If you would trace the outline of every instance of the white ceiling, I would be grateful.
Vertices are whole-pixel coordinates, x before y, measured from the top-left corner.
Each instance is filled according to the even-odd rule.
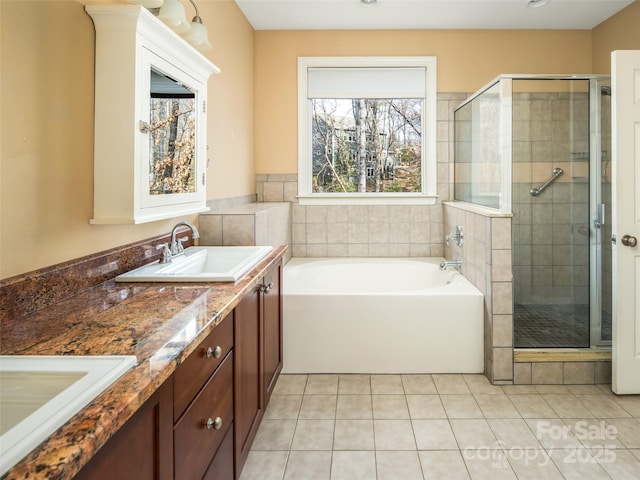
[[[527,8],[527,0],[377,0],[376,4],[369,6],[363,4],[358,0],[235,0],[255,30],[323,30],[346,29],[591,29],[634,1],[632,0],[551,0],[547,5],[537,8]]]

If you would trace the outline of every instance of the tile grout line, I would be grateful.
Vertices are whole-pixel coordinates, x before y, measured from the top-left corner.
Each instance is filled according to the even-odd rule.
[[[471,478],[471,470],[462,453],[460,441],[453,428],[451,421],[458,418],[452,418],[442,402],[442,395],[464,395],[470,397],[482,416],[470,418],[462,418],[458,420],[483,420],[488,426],[493,436],[497,439],[496,426],[491,424],[491,420],[505,420],[509,421],[518,420],[525,423],[525,431],[535,437],[539,447],[535,450],[541,450],[549,457],[556,470],[563,476],[566,476],[559,467],[558,462],[551,457],[550,453],[560,448],[555,446],[544,447],[534,429],[535,425],[534,421],[544,417],[524,417],[522,409],[527,407],[521,405],[519,409],[513,401],[520,393],[508,393],[503,389],[495,395],[503,395],[519,417],[498,417],[490,416],[483,410],[478,401],[478,395],[492,395],[483,392],[482,385],[473,386],[465,376],[461,377],[464,381],[469,391],[465,393],[440,393],[443,387],[438,389],[437,384],[431,379],[437,393],[407,393],[407,384],[404,377],[400,376],[404,402],[399,407],[407,412],[411,428],[414,449],[408,450],[416,453],[423,478],[427,478],[421,459],[417,436],[414,422],[420,420],[418,412],[415,419],[409,407],[408,395],[420,395],[425,396],[432,395],[437,398],[441,405],[448,425],[453,435],[457,449],[451,451],[457,451],[462,459],[466,474]],[[632,421],[634,425],[640,423],[640,419],[632,415],[630,402],[626,408],[607,393],[604,389],[600,388],[602,393],[577,393],[573,391],[561,392],[541,388],[533,392],[521,392],[527,395],[535,395],[556,417],[550,418],[570,427],[572,420],[577,421],[578,417],[567,418],[563,416],[547,402],[547,397],[552,396],[563,397],[575,400],[584,408],[584,412],[592,416],[583,418],[588,421],[613,423],[617,420]],[[373,428],[373,449],[376,477],[379,478],[378,452],[382,451],[377,448],[375,425],[376,421],[373,402],[374,396],[397,395],[401,393],[393,391],[393,387],[378,389],[374,392],[374,375],[368,375],[369,394],[340,393],[340,376],[338,376],[335,393],[334,413],[332,418],[333,430],[331,442],[331,452],[329,464],[329,472],[332,473],[336,442],[339,400],[341,395],[361,395],[368,398],[371,406],[371,420]],[[282,478],[286,478],[287,471],[291,457],[293,442],[305,399],[317,395],[330,395],[320,388],[317,393],[311,393],[307,390],[310,386],[310,376],[306,375],[305,381],[295,420],[296,424],[286,456]],[[612,400],[620,410],[616,410],[616,416],[610,417],[602,417],[606,404],[605,399]],[[616,449],[621,452],[627,452],[631,459],[635,461],[633,443],[618,441],[621,445]],[[518,478],[513,461],[503,446],[501,450],[512,472]],[[577,439],[578,448],[585,448],[590,452],[591,458],[595,458],[591,453],[589,445],[583,440]],[[612,478],[609,472],[596,458],[596,463],[607,478]],[[590,395],[595,403],[589,408],[580,395],[584,397]],[[378,420],[401,420],[392,415],[388,419],[384,416]],[[443,451],[438,448],[423,450],[426,451]],[[430,417],[423,420],[438,420]],[[603,401],[604,405],[596,402]],[[633,436],[632,441],[636,440]]]

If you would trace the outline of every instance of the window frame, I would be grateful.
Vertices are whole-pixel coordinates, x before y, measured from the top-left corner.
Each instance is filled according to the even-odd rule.
[[[396,56],[392,57],[298,57],[298,200],[301,205],[372,205],[376,204],[395,205],[435,204],[437,199],[436,158],[436,116],[437,108],[436,89],[437,67],[436,56],[405,57]],[[422,125],[421,180],[422,192],[317,193],[312,191],[312,114],[311,101],[308,97],[308,69],[313,68],[342,68],[368,67],[373,68],[388,68],[425,67],[425,96],[423,100]]]

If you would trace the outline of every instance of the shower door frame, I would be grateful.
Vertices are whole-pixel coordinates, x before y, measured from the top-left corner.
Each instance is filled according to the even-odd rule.
[[[602,340],[602,242],[610,239],[602,239],[602,228],[596,226],[601,220],[599,210],[602,198],[602,178],[601,157],[602,153],[601,130],[601,86],[610,86],[610,76],[604,75],[533,75],[520,74],[516,75],[501,75],[496,81],[503,81],[510,85],[500,91],[509,93],[509,104],[512,104],[513,80],[589,80],[589,194],[589,264],[589,348],[611,348],[612,341]],[[514,162],[510,154],[502,158],[510,165]]]
[[[590,329],[590,348],[607,347],[612,346],[612,340],[602,340],[602,330],[603,254],[603,243],[612,240],[604,238],[602,226],[612,220],[600,213],[605,207],[602,197],[602,183],[603,179],[602,154],[602,87],[611,85],[610,77],[597,76],[590,79],[589,84],[589,147],[590,151],[589,166],[589,199],[590,233],[589,250],[590,264],[589,287]],[[608,199],[610,207],[612,199]]]
[[[610,85],[611,76],[605,75],[581,74],[574,75],[559,74],[503,74],[498,76],[464,100],[455,110],[462,108],[499,82],[502,119],[500,126],[501,130],[502,184],[502,193],[497,211],[512,213],[512,156],[513,128],[512,124],[513,80],[584,80],[589,81],[589,219],[590,226],[589,255],[589,346],[584,348],[610,348],[611,341],[602,340],[602,241],[610,241],[602,238],[602,228],[595,228],[595,221],[600,219],[596,217],[602,189],[601,146],[601,137],[593,133],[600,131],[601,121],[600,115],[601,109],[600,86]]]

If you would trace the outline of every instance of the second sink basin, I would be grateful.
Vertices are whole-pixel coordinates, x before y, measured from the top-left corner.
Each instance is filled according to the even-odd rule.
[[[116,282],[237,282],[272,250],[272,246],[200,246],[186,248],[183,253],[173,258],[172,262],[163,264],[155,262],[115,277]]]
[[[16,356],[0,356],[0,476],[4,475],[10,468],[114,382],[123,374],[136,364],[136,356]]]

